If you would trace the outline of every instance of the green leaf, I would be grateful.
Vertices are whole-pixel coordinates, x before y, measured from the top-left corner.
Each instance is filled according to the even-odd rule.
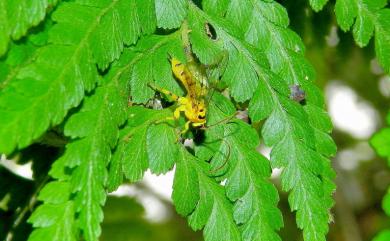
[[[220,17],[224,16],[227,10],[227,5],[228,7],[229,1],[227,0],[203,0],[202,3],[202,9],[208,13],[212,15],[218,16]]]
[[[272,97],[272,93],[267,87],[263,81],[259,81],[257,88],[251,100],[249,105],[248,110],[249,115],[253,121],[258,121],[262,120],[270,115],[274,107],[274,101]]]
[[[373,240],[374,241],[386,241],[390,239],[390,230],[385,230],[383,231],[376,236]]]
[[[383,157],[387,158],[388,165],[390,165],[390,128],[383,128],[378,132],[371,138],[370,143],[378,154],[379,155]],[[383,199],[382,203],[382,207],[385,212],[389,217],[390,215],[390,187]],[[385,230],[381,232],[372,240],[375,241],[384,241],[389,239],[390,237],[390,230]],[[389,126],[390,122],[390,114],[388,114],[387,119],[387,123]]]
[[[180,151],[180,158],[177,164],[175,175],[173,194],[173,200],[178,212],[183,215],[187,215],[192,211],[189,217],[189,224],[194,230],[198,230],[204,227],[204,237],[206,241],[229,240],[241,240],[239,231],[233,220],[232,208],[231,204],[226,198],[222,187],[216,183],[209,177],[205,173],[206,170],[199,161],[182,147]]]
[[[115,74],[108,74],[105,84],[97,88],[92,96],[86,98],[83,103],[82,108],[67,120],[64,131],[66,135],[73,139],[66,147],[66,151],[59,161],[64,163],[64,167],[72,168],[72,172],[70,176],[71,189],[74,196],[75,205],[78,216],[78,226],[82,231],[83,236],[87,241],[97,240],[101,232],[100,223],[103,219],[103,212],[101,207],[105,202],[106,196],[105,187],[107,179],[107,166],[111,158],[111,151],[116,145],[119,134],[118,127],[125,121],[126,115],[126,100],[121,97],[121,90],[126,83],[121,83],[120,78],[121,74],[131,67],[129,66],[114,69]]]
[[[381,64],[384,68],[387,73],[390,73],[390,9],[386,9],[379,11],[378,16],[378,21],[377,19],[378,24],[376,24],[375,48],[378,59]]]
[[[38,207],[33,213],[28,220],[34,227],[34,231],[30,234],[29,241],[49,240],[62,241],[76,241],[77,239],[74,231],[76,226],[74,219],[75,209],[73,201],[69,201],[70,193],[70,184],[67,182],[62,182],[54,181],[48,183],[41,191],[38,197],[39,200],[44,202],[44,204]]]
[[[366,45],[367,45],[373,34],[374,30],[374,19],[371,18],[373,17],[367,14],[359,14],[356,20],[353,31],[354,38],[358,45],[362,47]]]
[[[258,84],[258,77],[255,71],[251,66],[249,61],[239,50],[232,46],[229,50],[229,59],[227,67],[222,79],[227,84],[231,87],[231,94],[238,102],[243,102],[251,98]]]
[[[252,17],[251,21],[255,21],[255,19],[256,15],[260,15],[262,16],[268,21],[278,26],[283,27],[287,27],[289,24],[289,20],[287,10],[281,5],[275,2],[269,1],[257,2],[253,2],[252,0],[251,8],[252,6],[254,10],[254,14]]]
[[[253,60],[246,57],[247,51],[255,51],[250,47],[248,46],[243,47],[241,43],[236,39],[231,39],[226,31],[229,29],[226,22],[220,19],[217,20],[211,16],[206,15],[200,11],[194,11],[191,6],[189,15],[190,19],[190,26],[199,26],[206,22],[210,23],[216,30],[216,33],[219,38],[218,42],[213,42],[209,39],[204,39],[202,40],[193,38],[191,39],[192,43],[195,47],[195,53],[200,57],[201,61],[207,62],[210,61],[201,56],[206,56],[211,48],[215,49],[215,56],[211,59],[216,60],[220,49],[222,45],[227,52],[229,56],[226,67],[221,65],[221,73],[223,72],[222,80],[230,86],[230,93],[238,102],[243,102],[251,98],[258,84],[259,77],[263,78],[266,74],[264,72],[258,73],[252,68],[250,64]],[[199,35],[205,35],[201,28],[197,27],[193,29],[194,34]],[[204,46],[207,40],[207,46],[212,46],[205,49],[196,46]],[[242,50],[247,47],[251,50],[246,49]]]
[[[0,90],[4,88],[13,80],[20,69],[32,61],[37,49],[34,45],[29,42],[23,44],[12,44],[10,49],[5,60],[0,62]]]
[[[292,85],[301,85],[307,94],[307,100],[312,102],[319,106],[323,107],[323,102],[322,98],[318,99],[314,93],[313,85],[311,82],[315,76],[313,68],[304,58],[304,46],[299,36],[287,28],[289,21],[286,10],[279,4],[275,2],[269,2],[255,1],[251,2],[247,1],[253,11],[253,14],[250,20],[250,24],[247,28],[243,28],[246,40],[257,48],[263,50],[267,57],[273,73],[279,75],[275,78],[265,70],[256,70],[263,73],[259,74],[265,82],[271,79],[281,78],[285,84],[285,89]],[[266,69],[268,64],[254,53],[250,51],[245,58],[250,59],[254,59],[260,65],[259,68]],[[245,45],[243,47],[249,50]],[[240,52],[244,53],[240,48]],[[273,83],[277,82],[272,80]]]
[[[358,13],[358,9],[356,5],[354,0],[336,0],[335,10],[337,21],[343,31],[348,31],[353,24],[356,17]]]
[[[155,1],[153,0],[143,0],[141,1],[137,1],[137,9],[139,17],[139,22],[142,23],[141,28],[143,33],[148,35],[153,33],[155,31],[157,23],[156,15],[155,10]]]
[[[0,141],[0,151],[4,153],[11,153],[17,145],[22,148],[30,144],[32,140],[37,138],[48,128],[50,124],[56,124],[60,123],[66,114],[67,110],[77,105],[80,101],[84,93],[83,86],[90,88],[92,87],[86,74],[92,74],[87,62],[78,67],[83,71],[82,79],[76,78],[74,69],[64,68],[62,67],[66,62],[70,61],[72,49],[70,47],[61,49],[54,48],[53,46],[47,46],[41,53],[32,65],[22,69],[19,73],[17,81],[13,81],[0,93],[0,113],[3,118],[1,119],[0,132],[3,136],[7,136],[7,142]],[[61,65],[61,69],[52,66],[52,61]],[[54,57],[52,54],[54,51],[59,55]],[[33,78],[37,76],[39,74],[40,78]],[[78,88],[80,84],[82,87]]]
[[[186,0],[155,0],[155,7],[157,19],[157,23],[158,27],[169,29],[177,28],[180,27],[180,26],[187,14],[187,12],[188,4]]]
[[[329,1],[327,0],[310,0],[310,4],[313,9],[317,12],[321,10],[326,4]]]
[[[335,146],[329,135],[330,129],[328,128],[329,120],[323,112],[324,101],[316,86],[311,82],[315,76],[314,70],[304,58],[304,47],[299,37],[293,32],[287,28],[288,19],[276,2],[245,2],[250,5],[253,10],[252,22],[258,21],[259,29],[252,29],[249,24],[247,29],[242,29],[248,41],[264,51],[270,64],[272,72],[267,69],[267,64],[256,49],[242,42],[240,34],[225,26],[236,24],[231,22],[227,23],[219,18],[205,14],[194,7],[190,7],[190,11],[195,10],[214,26],[221,39],[225,42],[224,47],[230,49],[232,45],[237,51],[229,51],[229,60],[240,57],[245,60],[245,70],[239,76],[253,72],[258,79],[253,82],[263,82],[262,91],[271,93],[273,113],[267,110],[258,118],[265,118],[271,114],[262,129],[264,140],[267,146],[273,146],[271,161],[273,167],[283,168],[282,177],[283,190],[290,191],[289,203],[292,210],[297,212],[297,223],[299,228],[303,229],[305,241],[324,240],[327,232],[330,219],[329,211],[333,204],[332,195],[334,188],[332,181],[334,174],[327,158],[334,154]],[[306,105],[314,106],[306,111],[300,104],[289,98],[291,85],[300,85],[306,93]],[[229,86],[239,85],[243,81],[234,76],[227,81]],[[265,12],[278,11],[279,14],[272,17]],[[226,145],[221,144],[220,151],[226,153]],[[269,226],[275,230],[279,226],[275,223]],[[324,117],[317,119],[313,115],[320,115]],[[231,64],[230,68],[236,68],[237,64]],[[221,76],[226,79],[227,71]],[[235,92],[241,95],[245,92]],[[237,99],[232,90],[234,99]],[[250,93],[246,97],[251,98]]]
[[[146,144],[150,170],[156,174],[163,174],[167,172],[172,169],[178,155],[178,150],[177,146],[178,138],[177,133],[175,133],[174,129],[166,124],[158,124],[152,126],[148,129],[147,136]]]
[[[125,138],[120,142],[115,153],[113,158],[112,165],[115,165],[123,171],[123,174],[116,171],[109,175],[112,179],[114,175],[124,175],[130,182],[134,182],[142,179],[144,173],[148,167],[148,163],[146,147],[146,136],[147,126],[137,127],[133,126],[130,128],[122,129],[122,133],[130,135],[129,139]],[[117,182],[109,181],[109,190],[114,190],[122,183]],[[133,130],[136,128],[138,130]]]
[[[221,58],[222,54],[222,48],[221,43],[215,45],[215,41],[210,38],[207,34],[206,29],[206,23],[204,19],[200,16],[196,14],[191,10],[188,14],[188,19],[189,29],[191,29],[190,36],[190,41],[192,45],[192,50],[203,64],[213,65],[218,64],[217,61]],[[218,38],[218,36],[215,37]]]
[[[40,191],[38,198],[38,200],[53,204],[59,204],[64,203],[68,201],[70,196],[70,186],[68,182],[53,181],[46,184],[44,188]]]
[[[280,229],[283,225],[283,221],[281,213],[277,208],[278,196],[277,190],[272,184],[268,182],[271,172],[269,161],[258,153],[256,149],[259,144],[259,139],[256,131],[247,124],[238,120],[234,120],[228,124],[215,128],[212,127],[206,134],[205,144],[204,148],[211,148],[215,154],[211,161],[211,173],[217,176],[223,175],[221,179],[226,178],[225,188],[227,197],[234,202],[234,220],[240,227],[241,234],[243,240],[281,240],[276,231]],[[234,110],[232,104],[221,95],[215,94],[213,99],[209,107],[209,115],[213,115],[217,123],[229,117]],[[220,145],[215,149],[206,143],[214,143],[220,141]]]
[[[287,125],[286,122],[288,121],[283,114],[283,112],[278,109],[275,109],[270,116],[266,121],[262,129],[262,135],[264,139],[265,144],[268,146],[272,146],[277,143],[281,141],[283,138],[287,129]]]
[[[71,2],[67,2],[60,5],[53,14],[53,19],[56,23],[49,31],[49,40],[52,44],[41,48],[33,63],[21,69],[17,74],[17,78],[0,93],[0,135],[7,137],[0,140],[0,152],[8,154],[16,148],[23,148],[40,136],[51,126],[59,124],[63,119],[69,109],[78,105],[84,96],[84,92],[93,89],[98,79],[98,73],[95,66],[95,62],[102,68],[107,67],[109,63],[119,56],[123,48],[123,44],[132,44],[138,37],[139,31],[130,32],[126,29],[138,29],[131,26],[132,19],[135,15],[136,8],[129,8],[126,0],[112,2],[102,1],[85,1],[81,4]],[[107,33],[107,31],[113,32],[117,35]]]
[[[151,150],[153,146],[159,145],[162,140],[167,137],[165,146],[172,142],[174,136],[170,136],[166,137],[153,135],[156,133],[160,133],[165,132],[173,135],[173,130],[168,130],[165,123],[157,124],[158,121],[163,121],[169,116],[173,115],[169,108],[163,111],[153,110],[138,106],[129,107],[127,125],[121,131],[120,135],[121,137],[117,149],[114,154],[109,173],[108,187],[111,191],[116,189],[121,184],[121,177],[124,175],[131,183],[142,179],[144,173],[149,166],[150,165],[154,172],[159,173],[165,172],[171,169],[173,166],[172,160],[167,159],[176,152],[176,147],[172,146],[167,150],[164,150],[165,154],[161,157],[156,157],[157,153],[156,150]],[[152,124],[156,124],[150,132],[147,132]],[[162,160],[166,163],[157,163]],[[147,147],[147,143],[152,146]]]
[[[10,39],[17,40],[26,34],[28,29],[39,24],[45,17],[47,11],[50,11],[50,9],[54,8],[58,1],[56,0],[49,0],[51,1],[43,0],[30,1],[28,0],[17,1],[9,0],[1,0],[0,3],[0,56],[6,53],[7,49]]]
[[[187,216],[191,214],[194,210],[198,202],[200,197],[199,188],[199,183],[198,176],[197,172],[193,170],[191,163],[187,161],[180,158],[176,165],[173,187],[172,199],[175,206],[176,210],[179,214],[183,216]],[[179,155],[183,155],[183,151],[180,151]]]
[[[383,8],[387,5],[387,0],[363,0],[359,1],[353,0],[337,0],[336,3],[335,10],[338,23],[343,30],[347,32],[353,24],[353,35],[356,42],[360,47],[366,46],[369,42],[372,36],[375,34],[376,53],[380,63],[384,68],[386,72],[390,72],[390,66],[388,53],[390,48],[388,42],[390,38],[390,31],[388,30],[390,26],[390,13],[388,8]]]
[[[183,55],[183,51],[181,47],[181,42],[179,42],[178,35],[177,33],[173,33],[172,35],[162,36],[153,35],[145,38],[138,44],[134,51],[141,53],[134,57],[134,66],[132,70],[130,82],[130,93],[132,98],[132,102],[137,103],[147,103],[154,95],[154,91],[149,87],[149,83],[156,82],[157,86],[168,89],[177,94],[181,94],[183,92],[178,83],[173,77],[168,57],[168,52],[177,57],[180,57],[176,55]],[[161,66],[161,69],[157,69],[153,66]]]
[[[305,240],[325,240],[324,234],[329,230],[326,224],[331,217],[327,210],[334,204],[330,196],[331,193],[327,193],[329,187],[324,187],[324,183],[316,175],[321,176],[323,180],[333,178],[333,175],[329,176],[325,171],[328,171],[327,160],[305,146],[301,144],[298,140],[290,136],[286,136],[273,150],[271,154],[271,160],[274,167],[286,167],[282,174],[282,179],[283,189],[292,191],[289,197],[289,202],[292,210],[297,210],[297,222],[299,227],[304,228],[304,234]],[[333,185],[329,183],[332,192]]]
[[[121,0],[113,2],[102,0],[97,1],[83,1],[82,4],[72,3],[63,3],[53,14],[53,20],[57,22],[51,35],[52,41],[56,43],[75,43],[86,41],[86,46],[93,55],[94,61],[102,69],[106,69],[113,60],[118,58],[122,51],[124,44],[129,45],[135,43],[140,35],[141,31],[141,24],[138,16],[136,0]],[[80,31],[77,35],[71,35],[67,32],[70,28],[77,29]],[[80,19],[80,22],[74,21],[74,19]],[[81,34],[85,31],[85,35]]]
[[[381,156],[385,157],[390,158],[390,128],[385,128],[381,130],[373,136],[370,142],[371,144],[375,149],[377,153]],[[389,158],[389,162],[390,164],[390,160]]]
[[[251,6],[250,1],[243,1],[245,2],[238,0],[231,0],[229,4],[227,9],[226,16],[227,19],[244,29],[246,29],[247,28],[249,23],[252,16],[252,10]]]

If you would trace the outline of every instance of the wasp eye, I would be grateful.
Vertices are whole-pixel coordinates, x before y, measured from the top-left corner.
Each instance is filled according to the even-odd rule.
[[[202,112],[205,110],[203,109],[198,110],[201,112]]]

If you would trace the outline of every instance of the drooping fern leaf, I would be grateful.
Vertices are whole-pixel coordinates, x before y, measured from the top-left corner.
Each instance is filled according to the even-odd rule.
[[[190,154],[182,147],[180,151],[180,158],[176,165],[176,169],[175,174],[172,197],[178,213],[184,216],[189,216],[189,224],[194,230],[198,230],[204,228],[204,236],[206,241],[229,240],[235,241],[241,240],[240,234],[238,228],[234,222],[231,203],[226,199],[223,188],[206,175],[208,169],[206,165],[198,160]]]
[[[104,69],[110,62],[119,57],[124,44],[133,44],[141,33],[141,25],[137,20],[138,9],[135,0],[102,1],[83,1],[79,3],[70,2],[62,3],[53,14],[53,19],[56,23],[50,30],[49,42],[53,44],[40,48],[39,53],[35,58],[35,62],[21,69],[15,77],[0,95],[0,112],[2,117],[0,121],[0,132],[2,136],[7,137],[0,140],[0,153],[11,153],[16,147],[22,148],[41,135],[51,125],[55,125],[61,122],[69,109],[78,105],[84,96],[84,92],[92,89],[98,80],[98,74],[95,64]],[[145,20],[145,14],[141,14]],[[106,34],[108,30],[111,34]]]
[[[242,121],[238,120],[231,120],[228,125],[213,126],[213,123],[217,123],[224,120],[233,114],[235,110],[232,104],[222,96],[218,94],[214,94],[212,102],[210,103],[209,110],[210,115],[209,122],[212,127],[207,133],[203,145],[197,149],[198,153],[206,159],[212,158],[209,172],[213,175],[219,176],[220,179],[226,178],[225,188],[227,197],[231,200],[235,202],[233,212],[235,222],[240,226],[240,230],[242,234],[242,240],[281,240],[276,231],[280,229],[283,225],[283,220],[280,211],[277,207],[278,197],[277,191],[273,185],[266,180],[270,177],[271,169],[268,160],[259,154],[256,149],[259,144],[259,139],[256,131]],[[204,155],[208,150],[212,150],[211,156]]]
[[[330,218],[329,210],[333,204],[331,196],[334,189],[332,181],[334,175],[327,157],[335,153],[335,146],[332,140],[328,135],[331,129],[329,118],[326,113],[322,110],[324,102],[317,88],[313,84],[314,72],[303,56],[304,48],[298,36],[287,28],[288,20],[285,10],[274,2],[249,1],[244,3],[232,1],[227,9],[226,15],[230,25],[237,22],[242,26],[247,26],[241,33],[229,27],[225,21],[210,15],[206,15],[194,7],[189,9],[195,11],[214,26],[219,37],[229,52],[229,60],[227,68],[222,77],[229,86],[231,95],[238,101],[243,101],[253,97],[249,105],[249,113],[253,121],[258,121],[269,116],[262,129],[263,137],[266,145],[273,146],[271,161],[273,167],[284,168],[282,175],[283,190],[291,191],[289,200],[292,211],[297,211],[297,222],[299,227],[303,229],[305,240],[325,240]],[[299,85],[306,91],[306,105],[302,106],[290,98],[289,85]],[[264,51],[268,61],[254,50],[259,48]],[[239,18],[233,13],[233,9],[240,11]],[[244,37],[251,45],[242,42]],[[239,81],[243,75],[245,83]]]
[[[353,24],[353,32],[354,38],[358,45],[362,47],[367,45],[372,36],[375,34],[375,39],[376,53],[379,61],[388,73],[390,70],[390,64],[389,57],[390,47],[389,43],[390,35],[390,9],[384,8],[388,2],[385,0],[375,0],[371,1],[359,0],[337,0],[335,10],[338,23],[343,30],[346,31],[350,29]]]
[[[56,241],[76,241],[77,239],[75,234],[76,226],[74,218],[75,212],[75,203],[69,199],[71,194],[70,184],[68,182],[54,181],[47,184],[41,191],[38,198],[39,200],[44,202],[45,204],[38,207],[29,219],[35,229],[29,237],[29,241],[51,240]]]
[[[70,179],[72,191],[75,195],[74,201],[77,208],[79,225],[86,240],[96,240],[100,233],[100,223],[103,219],[103,213],[100,206],[104,204],[106,194],[104,188],[106,184],[107,176],[107,171],[106,167],[110,161],[111,157],[111,149],[115,147],[118,136],[118,126],[122,124],[125,120],[125,106],[126,100],[125,96],[120,96],[120,85],[112,81],[112,84],[96,88],[94,96],[85,99],[82,109],[68,120],[65,126],[65,134],[71,137],[75,140],[68,144],[66,154],[61,158],[65,159],[66,166],[73,168],[72,174]]]
[[[390,38],[390,8],[385,8],[388,2],[385,0],[336,0],[335,11],[338,24],[344,32],[352,29],[354,38],[357,44],[361,47],[363,47],[367,45],[372,37],[375,36],[375,48],[377,57],[380,63],[386,72],[390,73],[390,46],[389,42]],[[314,10],[319,11],[324,4],[328,1],[326,0],[310,0],[310,3]]]
[[[171,121],[161,122],[164,118],[172,116],[172,112],[168,109],[161,111],[147,109],[143,107],[134,106],[129,109],[129,119],[127,125],[122,131],[119,146],[114,156],[110,167],[109,184],[109,190],[115,190],[122,181],[123,174],[130,181],[140,180],[148,167],[155,173],[159,174],[171,169],[176,162],[176,165],[173,198],[174,203],[179,214],[189,217],[190,226],[195,230],[201,229],[205,226],[204,231],[205,239],[211,241],[223,239],[230,240],[241,240],[239,234],[238,227],[234,224],[231,204],[224,195],[223,188],[206,175],[207,171],[207,167],[188,152],[176,139],[178,137]],[[164,133],[164,135],[157,135],[160,133]],[[154,147],[159,144],[159,148]]]
[[[159,121],[172,114],[172,111],[157,111],[135,106],[129,109],[129,118],[125,128],[121,130],[121,137],[110,167],[108,187],[111,191],[115,190],[122,182],[124,176],[131,182],[141,180],[145,171],[150,167],[153,172],[160,174],[173,168],[174,159],[167,159],[172,157],[170,153],[175,151],[175,133],[171,129],[166,129],[166,124],[156,125],[155,129],[151,127],[155,122]],[[166,136],[155,136],[154,132],[165,132]],[[156,149],[151,149],[156,145],[161,145],[162,149],[162,153]],[[158,159],[163,162],[157,163]],[[160,155],[157,160],[156,155]],[[168,142],[161,141],[162,139]]]
[[[84,100],[82,108],[68,119],[65,125],[65,134],[73,139],[66,147],[65,153],[60,159],[56,161],[50,173],[54,178],[66,181],[69,185],[70,191],[73,194],[71,200],[74,204],[75,209],[72,219],[75,219],[77,213],[77,223],[78,227],[82,232],[83,237],[87,240],[97,240],[100,234],[100,223],[103,219],[103,213],[101,207],[104,204],[106,196],[105,187],[107,179],[107,167],[111,158],[111,151],[116,145],[119,134],[119,126],[125,121],[126,115],[126,104],[127,100],[125,92],[123,90],[126,85],[126,81],[123,81],[123,74],[129,72],[129,65],[122,66],[114,66],[106,78],[103,80],[104,84],[96,89],[93,95]],[[43,229],[40,232],[49,240],[51,233]],[[71,174],[65,175],[62,173],[65,169],[72,170]],[[39,226],[34,219],[32,219],[33,224]],[[59,240],[66,240],[66,236],[60,238]],[[45,207],[49,204],[47,202],[41,207]],[[39,212],[35,216],[40,217]]]

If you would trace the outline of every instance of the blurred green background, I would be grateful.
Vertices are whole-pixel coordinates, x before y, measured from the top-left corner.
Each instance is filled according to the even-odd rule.
[[[334,221],[330,226],[328,241],[369,241],[381,229],[390,227],[390,218],[385,216],[381,208],[381,200],[390,184],[390,172],[384,159],[379,158],[369,145],[369,137],[384,125],[385,117],[389,109],[390,87],[390,77],[383,72],[375,59],[373,41],[364,49],[358,48],[354,43],[351,33],[343,33],[337,27],[333,10],[334,1],[319,13],[314,13],[307,4],[306,0],[287,1],[281,0],[282,4],[287,7],[291,21],[291,26],[303,39],[307,48],[306,55],[317,71],[317,83],[324,91],[329,111],[335,126],[333,135],[338,147],[338,154],[333,160],[333,166],[337,173],[337,191],[334,196],[336,203],[333,209]],[[102,227],[101,241],[183,241],[202,240],[201,232],[193,232],[187,225],[187,221],[176,214],[169,198],[172,179],[172,173],[164,177],[154,177],[148,174],[145,182],[121,187],[119,191],[109,197],[104,208],[105,218]],[[31,195],[32,185],[28,178],[23,178],[0,166],[0,229],[0,239],[3,239],[13,213],[26,203],[27,197]],[[55,148],[49,155],[46,149],[34,145],[23,152],[23,157],[19,161],[22,166],[16,166],[3,159],[2,163],[18,173],[26,173],[30,167],[28,161],[34,158],[33,170],[47,168],[47,156],[54,160],[57,154]],[[280,192],[281,196],[279,207],[283,211],[285,226],[281,231],[282,238],[289,241],[302,240],[301,232],[296,228],[294,214],[289,212],[286,193]],[[15,233],[17,240],[25,240],[27,232],[31,227],[27,225],[20,225]],[[6,199],[16,200],[14,207],[1,208]],[[281,189],[278,180],[278,170],[273,173],[272,181]],[[267,150],[263,148],[262,152],[267,156]],[[40,180],[45,177],[33,177]]]

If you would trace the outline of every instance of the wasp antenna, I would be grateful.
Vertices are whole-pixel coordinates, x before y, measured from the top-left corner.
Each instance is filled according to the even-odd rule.
[[[215,92],[215,88],[213,88],[212,93],[211,93],[206,101],[207,104],[209,104],[212,99],[213,96]]]
[[[223,119],[204,128],[203,128],[204,130],[209,129],[220,124],[227,123],[233,123],[235,122],[230,122],[235,116],[236,118],[237,113],[236,111],[233,115],[229,116],[228,117]]]
[[[169,61],[172,61],[173,55],[172,57],[171,53],[167,52],[167,56]]]
[[[148,82],[147,85],[153,89],[156,89],[156,87],[154,83],[150,82]]]
[[[225,159],[222,165],[215,169],[209,171],[210,173],[214,173],[217,172],[226,166],[226,164],[227,164],[231,154],[231,147],[229,143],[222,139],[222,142],[226,144],[228,148],[228,151]]]

